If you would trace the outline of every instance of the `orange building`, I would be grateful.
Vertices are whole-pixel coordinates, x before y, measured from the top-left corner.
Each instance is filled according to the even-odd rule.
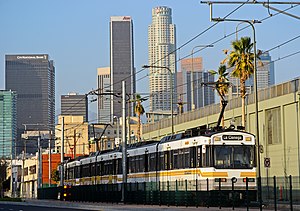
[[[49,154],[42,154],[42,182],[43,186],[48,186],[49,184]],[[55,154],[51,154],[51,170],[50,175],[53,170],[57,170],[57,168],[61,161],[61,155],[57,153]],[[51,185],[55,185],[58,183],[51,179]]]

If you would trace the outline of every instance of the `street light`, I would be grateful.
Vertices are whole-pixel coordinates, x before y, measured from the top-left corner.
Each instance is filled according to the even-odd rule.
[[[193,110],[195,109],[194,96],[194,81],[193,77],[194,67],[193,63],[194,65],[194,59],[193,54],[194,56],[194,49],[197,48],[201,48],[199,47],[203,48],[201,49],[209,47],[213,47],[213,45],[198,45],[194,47],[193,48],[191,52],[192,58],[192,63],[191,78],[191,105],[192,103],[191,108]]]
[[[172,133],[171,133],[173,136],[174,132],[174,124],[173,109],[173,97],[174,93],[173,82],[173,74],[169,67],[163,66],[159,66],[147,65],[143,65],[142,68],[158,68],[167,69],[169,71],[170,77],[171,94],[171,123]]]
[[[261,23],[260,21],[256,20],[252,20],[234,19],[214,18],[212,18],[212,21],[221,22],[225,21],[234,22],[240,22],[247,23],[252,27],[253,33],[253,38],[254,58],[254,89],[255,95],[254,93],[255,109],[255,116],[256,122],[255,126],[256,130],[257,152],[258,170],[259,184],[258,186],[259,190],[259,194],[260,210],[262,210],[262,206],[261,181],[260,159],[260,153],[259,134],[258,114],[258,101],[257,82],[257,71],[256,56],[257,58],[256,49],[256,42],[255,29],[254,24],[257,23]]]

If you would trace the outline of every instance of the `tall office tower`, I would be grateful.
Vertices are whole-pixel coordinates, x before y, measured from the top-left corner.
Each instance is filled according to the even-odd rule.
[[[97,68],[97,82],[98,94],[98,123],[110,123],[112,122],[111,115],[111,96],[109,95],[110,85],[110,68],[108,67],[104,67],[102,68]]]
[[[55,128],[54,122],[55,114],[55,69],[53,60],[49,60],[49,56],[46,54],[33,54],[29,55],[6,55],[5,58],[6,61],[5,66],[5,89],[8,90],[16,91],[17,95],[17,143],[16,141],[17,149],[17,153],[19,153],[23,150],[22,146],[21,135],[25,130],[48,131],[54,134]],[[35,152],[37,148],[36,139],[35,142],[35,146],[28,147],[27,151]],[[47,146],[47,142],[42,141],[42,147]]]
[[[275,84],[274,66],[274,62],[272,62],[271,57],[268,52],[266,52],[261,55],[259,60],[257,63],[257,88],[258,90],[269,87],[270,86]],[[240,96],[240,83],[239,78],[237,78],[230,76],[230,82],[232,83],[232,87],[229,90],[229,95],[231,98],[235,97]],[[252,74],[251,76],[246,82],[246,92],[249,94],[253,92],[254,88],[254,79]]]
[[[210,87],[203,84],[214,81],[214,76],[203,70],[202,59],[201,57],[191,59],[189,58],[181,60],[181,72],[177,72],[177,84],[178,102],[183,102],[183,110],[186,111],[192,110],[192,83],[194,86],[194,103],[195,109],[211,104],[215,103],[215,99],[214,90]],[[193,74],[193,84],[192,79],[191,74]]]
[[[122,81],[126,80],[126,94],[129,94],[130,96],[136,92],[135,77],[134,60],[133,37],[133,25],[131,17],[127,16],[114,16],[110,18],[110,68],[111,92],[116,93],[114,94],[120,93],[121,97],[122,89]],[[111,120],[115,116],[120,117],[122,114],[122,107],[121,98],[111,95]],[[131,115],[133,112],[133,106],[131,106]]]
[[[87,96],[85,95],[80,95],[77,93],[68,93],[68,95],[61,95],[61,115],[64,116],[83,116],[83,120],[84,122],[88,122],[88,105]]]
[[[16,114],[17,110],[16,105],[17,97],[16,92],[12,91],[10,91],[0,90],[0,120],[1,118],[0,125],[0,157],[3,158],[14,158],[15,156],[15,143],[17,136],[17,118]]]
[[[161,67],[165,68],[150,68],[149,80],[150,86],[150,112],[163,111],[171,111],[171,93],[173,92],[174,103],[176,103],[176,58],[176,33],[175,26],[172,22],[172,12],[170,8],[162,6],[163,7],[157,7],[152,9],[152,22],[148,29],[148,49],[149,57],[148,59],[150,67],[152,65]],[[174,109],[176,106],[173,106]]]
[[[274,66],[274,62],[272,62],[271,57],[268,52],[266,52],[261,55],[260,56],[260,60],[262,64],[258,64],[257,79],[258,77],[257,84],[258,89],[260,89],[268,87],[275,84]]]

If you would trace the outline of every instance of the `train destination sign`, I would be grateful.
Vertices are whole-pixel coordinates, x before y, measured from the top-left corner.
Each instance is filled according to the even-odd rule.
[[[222,138],[224,140],[235,141],[239,141],[243,140],[243,136],[241,135],[223,135]]]

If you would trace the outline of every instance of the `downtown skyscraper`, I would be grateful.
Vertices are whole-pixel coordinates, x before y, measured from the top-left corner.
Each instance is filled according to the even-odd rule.
[[[98,123],[103,123],[103,124],[112,122],[111,109],[111,102],[110,89],[110,67],[104,67],[100,68],[97,68],[97,84],[98,110]]]
[[[83,116],[83,120],[84,122],[88,122],[88,103],[87,96],[85,95],[80,95],[80,94],[73,92],[71,92],[66,95],[61,95],[61,115],[64,116]]]
[[[215,103],[214,89],[206,85],[208,83],[214,82],[214,76],[208,72],[203,69],[203,61],[202,57],[198,57],[194,58],[187,58],[181,60],[181,72],[177,72],[177,84],[178,102],[183,103],[183,111],[188,111],[196,109]],[[192,85],[194,85],[194,88],[192,92]],[[194,95],[192,101],[192,94]],[[193,103],[195,107],[193,109]],[[190,76],[193,74],[193,77]],[[193,79],[193,84],[192,82]]]
[[[110,95],[111,101],[111,112],[110,120],[111,122],[114,116],[121,117],[122,113],[122,103],[120,103],[121,99],[122,87],[122,81],[126,81],[126,94],[131,97],[136,92],[135,75],[134,60],[133,37],[133,24],[132,20],[130,16],[114,16],[110,18],[110,91],[116,95]],[[133,104],[130,110],[130,114],[134,113],[133,112]],[[117,98],[116,94],[121,96]]]
[[[5,89],[15,91],[17,95],[17,143],[16,141],[17,148],[16,150],[18,154],[24,149],[20,147],[22,144],[21,135],[25,130],[46,131],[50,132],[54,135],[55,101],[55,69],[53,60],[49,60],[49,55],[45,54],[32,54],[28,55],[5,55]],[[36,148],[32,146],[33,147],[28,147],[28,152],[35,152]],[[47,146],[47,142],[41,142],[43,143]],[[34,140],[36,147],[36,139],[35,142]]]
[[[17,127],[16,129],[17,123],[16,105],[17,97],[16,92],[9,90],[0,90],[0,157],[3,158],[14,158],[15,156],[15,146],[17,134]]]
[[[152,8],[152,22],[148,29],[148,64],[151,66],[158,66],[156,67],[150,67],[149,81],[150,87],[150,112],[160,112],[167,113],[171,114],[171,96],[173,93],[173,98],[175,103],[176,95],[176,51],[175,53],[176,45],[176,30],[175,26],[172,22],[172,9],[161,5],[161,7]]]

